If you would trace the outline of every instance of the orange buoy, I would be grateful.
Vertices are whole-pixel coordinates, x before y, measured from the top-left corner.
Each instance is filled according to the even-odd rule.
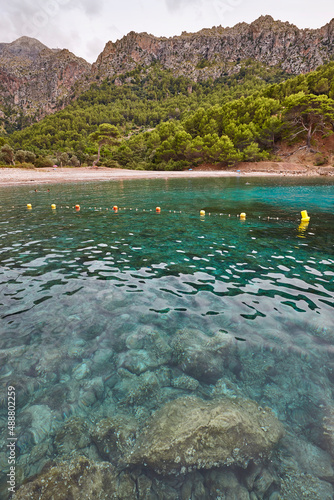
[[[75,208],[78,212],[80,209],[80,205],[78,204],[77,205],[76,203]]]
[[[113,206],[113,209],[116,213],[118,210],[118,206]]]
[[[156,212],[159,213],[161,212],[161,208],[160,207],[156,207]]]

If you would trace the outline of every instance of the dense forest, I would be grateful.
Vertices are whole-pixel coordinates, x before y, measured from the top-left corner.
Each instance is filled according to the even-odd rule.
[[[42,167],[54,164],[75,166],[91,164],[141,169],[181,169],[204,163],[216,164],[224,167],[240,161],[253,161],[274,157],[278,141],[305,141],[306,147],[312,148],[316,134],[331,134],[334,130],[334,62],[320,67],[314,72],[292,78],[277,68],[270,68],[250,60],[243,62],[235,75],[222,77],[218,80],[195,83],[186,77],[173,77],[172,73],[155,64],[93,85],[64,110],[48,116],[38,123],[14,132],[9,122],[5,123],[7,131],[0,138],[0,164]]]

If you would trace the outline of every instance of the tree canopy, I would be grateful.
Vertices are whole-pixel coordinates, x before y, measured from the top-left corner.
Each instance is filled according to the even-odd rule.
[[[306,94],[302,91],[288,97],[283,104],[283,116],[290,126],[293,136],[302,134],[306,136],[306,144],[308,149],[311,149],[311,140],[316,132],[326,133],[333,133],[334,127],[334,100],[325,95]]]
[[[99,162],[101,149],[102,147],[107,145],[111,146],[117,143],[117,140],[120,135],[117,127],[108,123],[103,123],[99,125],[97,130],[90,134],[89,139],[94,142],[97,142],[98,146],[98,150],[97,159],[93,162],[94,165]]]

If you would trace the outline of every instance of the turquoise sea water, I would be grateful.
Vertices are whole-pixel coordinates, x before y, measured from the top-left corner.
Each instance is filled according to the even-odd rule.
[[[59,443],[62,428],[75,417],[93,425],[104,418],[126,413],[135,418],[140,427],[153,412],[170,400],[190,394],[209,400],[225,396],[249,398],[272,409],[291,437],[307,447],[310,464],[321,455],[329,464],[334,424],[334,182],[329,180],[245,178],[214,179],[166,179],[49,186],[3,188],[0,192],[0,305],[1,309],[0,342],[1,422],[6,423],[6,386],[16,387],[17,464],[21,481],[40,472],[46,462],[69,456]],[[321,498],[330,498],[334,474],[315,474],[286,445],[274,462],[271,484],[255,498],[277,498],[288,467],[282,458],[288,455],[295,465],[295,475],[309,474],[324,493]],[[88,437],[82,439],[79,434],[72,442],[71,457],[80,454],[99,461],[107,459]],[[309,224],[300,225],[300,211],[306,209],[311,217]],[[0,455],[1,469],[6,472],[6,453],[3,445]],[[6,443],[8,429],[2,426],[1,442]],[[247,212],[246,220],[239,220],[239,212]],[[6,477],[2,475],[2,491],[6,490]],[[228,339],[228,353],[224,347],[224,339]],[[242,472],[236,473],[244,486]],[[161,214],[155,212],[155,206],[161,206]],[[120,208],[116,214],[112,209],[115,204]],[[207,214],[203,217],[198,213],[202,208]]]

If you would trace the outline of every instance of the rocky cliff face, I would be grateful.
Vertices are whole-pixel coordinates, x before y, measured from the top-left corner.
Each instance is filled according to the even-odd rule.
[[[77,57],[67,50],[51,50],[37,40],[27,37],[22,37],[11,43],[0,43],[0,107],[9,107],[30,115],[40,118],[56,110],[60,109],[69,101],[71,94],[71,88],[76,81],[90,74],[91,65],[83,59]]]
[[[131,32],[126,36],[114,43],[108,42],[92,68],[93,75],[103,78],[135,69],[137,65],[148,65],[157,61],[164,67],[173,70],[176,75],[182,74],[189,76],[195,80],[220,77],[225,74],[230,74],[238,70],[238,62],[247,59],[253,59],[270,66],[280,65],[282,69],[289,73],[294,74],[306,73],[327,62],[334,57],[334,18],[322,28],[313,30],[309,29],[300,30],[295,26],[286,22],[275,21],[269,16],[262,16],[251,24],[241,23],[231,28],[215,27],[211,29],[204,29],[197,33],[190,34],[186,33],[170,38],[160,38],[144,33]]]

